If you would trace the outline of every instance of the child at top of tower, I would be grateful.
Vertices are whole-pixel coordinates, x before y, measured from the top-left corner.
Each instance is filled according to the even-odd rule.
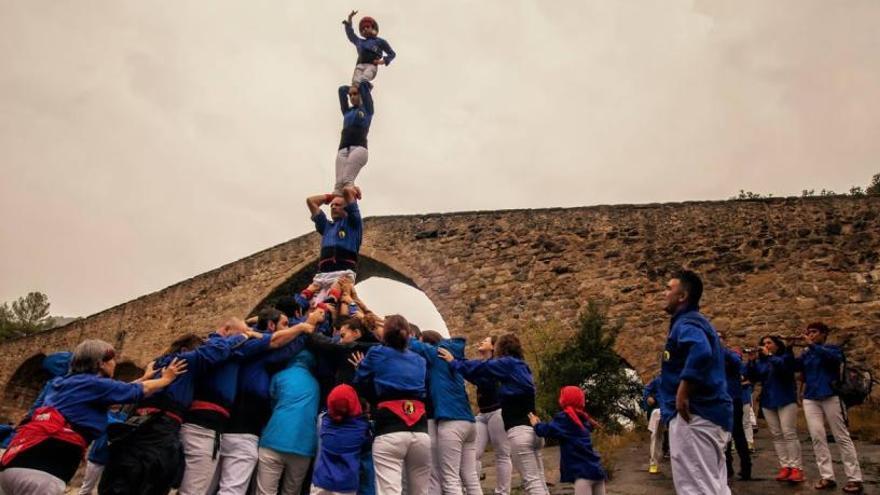
[[[348,16],[347,20],[343,21],[348,39],[356,46],[358,57],[352,79],[352,85],[357,86],[363,81],[372,81],[376,76],[379,65],[389,65],[396,55],[386,40],[378,36],[378,24],[373,18],[365,16],[360,19],[358,26],[360,35],[364,38],[358,37],[353,31],[352,20],[358,11],[352,11]]]

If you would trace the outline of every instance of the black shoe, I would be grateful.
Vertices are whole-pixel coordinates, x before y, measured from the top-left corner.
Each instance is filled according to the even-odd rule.
[[[752,479],[751,474],[742,472],[738,475],[738,480],[741,481],[751,481]]]

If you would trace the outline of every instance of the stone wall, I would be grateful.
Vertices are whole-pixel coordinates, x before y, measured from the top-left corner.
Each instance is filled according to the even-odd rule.
[[[378,275],[397,279],[423,290],[436,306],[452,333],[476,338],[484,334],[516,331],[532,320],[572,320],[589,298],[607,302],[610,316],[624,324],[617,351],[646,378],[655,373],[668,322],[660,307],[666,274],[680,265],[695,269],[704,276],[706,288],[702,307],[719,329],[731,332],[730,344],[753,344],[765,333],[793,334],[807,322],[821,318],[834,326],[832,340],[845,344],[850,359],[864,362],[880,373],[880,197],[826,197],[814,198],[606,206],[564,209],[516,210],[367,218],[360,279]],[[228,315],[245,315],[278,292],[309,278],[320,238],[312,233],[60,328],[34,336],[4,343],[0,380],[6,394],[22,386],[11,378],[21,364],[36,354],[70,348],[85,337],[98,337],[115,344],[124,359],[142,367],[182,331],[207,331]],[[0,414],[18,411],[5,402]]]

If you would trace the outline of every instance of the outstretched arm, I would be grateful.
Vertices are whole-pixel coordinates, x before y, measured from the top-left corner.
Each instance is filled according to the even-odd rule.
[[[338,94],[341,110],[344,115],[350,108],[348,98],[348,94],[350,87],[345,85],[338,87]]]
[[[354,16],[358,12],[353,10],[348,16],[346,21],[342,21],[345,27],[345,32],[350,42],[357,46],[360,39],[355,35],[352,24],[352,20]]]
[[[372,98],[371,93],[371,84],[367,81],[362,81],[359,86],[359,90],[361,97],[362,107],[367,114],[372,116],[374,113],[374,107]]]

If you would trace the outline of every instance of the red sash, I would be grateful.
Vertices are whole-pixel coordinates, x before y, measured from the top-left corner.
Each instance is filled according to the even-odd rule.
[[[18,427],[10,444],[0,461],[3,466],[7,465],[20,453],[25,451],[50,438],[73,444],[81,448],[84,454],[87,444],[86,440],[78,433],[72,429],[72,427],[59,411],[51,407],[39,407],[33,414],[30,421]]]
[[[389,410],[402,420],[409,428],[420,420],[425,415],[426,411],[424,403],[420,401],[411,399],[403,399],[399,400],[392,400],[380,402],[377,408]]]
[[[192,405],[191,403],[190,411],[210,411],[215,412],[219,414],[228,419],[230,416],[230,412],[225,408],[213,402],[197,400],[193,400]]]
[[[180,424],[183,424],[183,419],[179,415],[166,410],[161,409],[152,407],[144,407],[136,410],[136,415],[144,416],[156,413],[162,413],[166,416],[174,420]]]

